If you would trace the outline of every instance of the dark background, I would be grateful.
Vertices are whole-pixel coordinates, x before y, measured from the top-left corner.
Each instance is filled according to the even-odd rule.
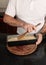
[[[10,26],[7,24],[3,22],[4,12],[0,12],[0,32],[10,34],[15,34],[17,29],[17,27],[14,27]]]

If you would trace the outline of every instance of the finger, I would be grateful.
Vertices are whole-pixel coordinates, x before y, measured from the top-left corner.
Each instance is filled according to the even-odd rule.
[[[33,30],[37,31],[36,30],[36,27],[34,26],[32,26]]]
[[[38,46],[40,44],[42,40],[42,36],[40,35],[39,34],[38,39],[36,43]]]
[[[36,31],[36,26],[30,24],[30,25],[34,31],[35,29]]]
[[[29,33],[33,31],[32,27],[27,29],[29,30],[28,31]]]

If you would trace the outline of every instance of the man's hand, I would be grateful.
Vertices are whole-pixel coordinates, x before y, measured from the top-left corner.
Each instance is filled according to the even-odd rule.
[[[30,33],[31,32],[34,30],[36,30],[36,27],[33,25],[28,23],[24,23],[22,27],[23,28],[28,32]]]
[[[36,44],[39,45],[42,41],[43,38],[41,33],[39,33],[36,35],[38,38]]]

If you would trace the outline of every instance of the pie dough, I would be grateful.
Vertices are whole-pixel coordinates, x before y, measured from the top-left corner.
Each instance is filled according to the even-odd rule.
[[[36,37],[32,35],[25,35],[25,36],[19,39],[18,40],[18,36],[14,36],[8,37],[7,41],[9,42],[16,41],[27,40],[37,39],[36,38]]]

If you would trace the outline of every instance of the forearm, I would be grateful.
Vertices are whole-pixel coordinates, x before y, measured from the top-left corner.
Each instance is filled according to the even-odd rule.
[[[6,23],[12,26],[22,27],[25,22],[17,18],[16,19],[7,15],[5,15],[3,19],[5,23]]]

